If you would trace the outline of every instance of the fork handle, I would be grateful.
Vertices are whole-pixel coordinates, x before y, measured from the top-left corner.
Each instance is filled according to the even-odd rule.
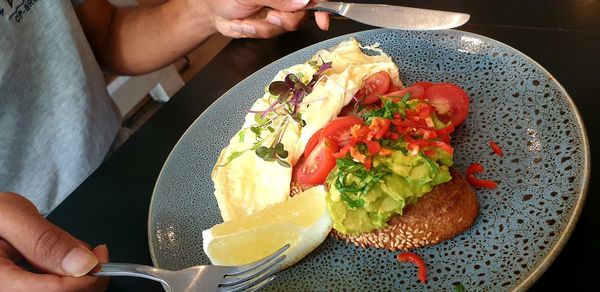
[[[149,266],[143,265],[124,263],[105,263],[100,265],[101,270],[92,274],[98,276],[128,276],[139,277],[148,279],[158,281],[168,286],[168,284],[162,277],[162,275],[170,271],[168,271]]]

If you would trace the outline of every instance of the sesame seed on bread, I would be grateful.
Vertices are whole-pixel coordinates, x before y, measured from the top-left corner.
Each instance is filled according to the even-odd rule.
[[[453,237],[465,231],[473,225],[479,211],[479,205],[475,192],[463,177],[455,170],[451,169],[452,181],[433,187],[432,191],[421,197],[417,203],[405,207],[402,215],[395,215],[387,223],[387,227],[369,232],[355,235],[345,234],[333,230],[331,234],[336,238],[363,248],[372,247],[394,251],[399,250],[406,250],[435,244]],[[291,194],[294,195],[312,186],[300,185],[292,178]]]

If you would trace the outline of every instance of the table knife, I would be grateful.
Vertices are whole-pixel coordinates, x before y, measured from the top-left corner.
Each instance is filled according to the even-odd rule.
[[[336,2],[313,2],[305,9],[323,11],[337,14],[368,25],[387,28],[405,30],[436,30],[447,29],[461,26],[469,20],[470,14],[416,8],[381,4],[367,4]]]

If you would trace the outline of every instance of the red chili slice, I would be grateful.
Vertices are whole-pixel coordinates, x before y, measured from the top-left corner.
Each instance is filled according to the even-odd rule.
[[[363,142],[367,145],[367,149],[370,154],[373,155],[377,154],[382,149],[381,145],[377,142],[373,141],[365,141]]]
[[[491,180],[479,179],[474,176],[474,174],[478,174],[483,172],[484,170],[483,166],[481,164],[477,163],[473,163],[467,168],[466,177],[467,181],[473,186],[477,187],[481,187],[494,189],[498,187],[496,182]]]
[[[419,256],[412,252],[404,252],[397,255],[397,260],[401,262],[411,262],[415,264],[418,268],[418,277],[420,281],[422,284],[426,284],[427,280],[427,275],[426,266],[424,260]]]
[[[416,145],[419,147],[417,148],[434,147],[439,148],[442,150],[451,154],[453,154],[453,149],[450,145],[445,143],[441,141],[418,140],[417,140],[415,141],[411,141],[407,144],[410,146],[411,145]]]
[[[503,152],[499,145],[497,145],[494,141],[490,141],[489,144],[491,148],[498,156],[503,157]]]
[[[373,118],[371,125],[369,127],[374,133],[374,135],[375,139],[379,139],[383,138],[390,128],[391,120],[378,117],[374,118]]]
[[[452,133],[455,129],[455,127],[450,123],[449,125],[444,128],[435,131],[439,134],[437,135],[448,135]]]
[[[321,131],[320,135],[321,139],[324,137],[329,138],[339,146],[342,147],[351,142],[351,130],[352,126],[357,125],[361,125],[364,121],[358,117],[348,116],[337,118],[329,122]]]

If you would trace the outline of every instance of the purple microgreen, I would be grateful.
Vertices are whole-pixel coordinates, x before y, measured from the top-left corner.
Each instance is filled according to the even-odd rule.
[[[332,62],[323,62],[323,63],[319,68],[315,75],[321,75],[323,72],[332,67]]]
[[[272,111],[279,103],[280,102],[275,102],[271,104],[266,110],[262,112],[261,117],[262,118],[264,119],[268,113]]]
[[[295,84],[298,80],[296,75],[289,73],[291,74],[286,75],[285,79],[284,77],[284,82],[285,82],[289,89],[293,89],[295,85]]]
[[[273,81],[269,86],[269,93],[272,95],[276,96],[280,96],[285,94],[289,94],[290,90],[290,89],[286,82],[282,81]]]
[[[283,81],[274,81],[268,87],[268,93],[277,99],[264,111],[249,110],[249,112],[262,114],[255,116],[256,125],[250,127],[251,131],[256,134],[257,141],[252,150],[254,150],[257,156],[266,161],[276,161],[281,165],[285,167],[291,167],[284,159],[288,157],[288,153],[281,142],[288,124],[292,119],[303,128],[306,124],[298,110],[306,95],[310,94],[313,90],[313,86],[320,81],[322,77],[326,77],[326,75],[321,76],[327,69],[331,68],[331,62],[324,62],[321,57],[322,64],[317,68],[317,63],[315,60],[313,66],[316,71],[309,82],[303,83],[304,74],[300,72],[293,74],[291,73],[286,75]],[[270,112],[278,113],[278,116],[285,115],[289,115],[284,122],[279,126],[275,127],[271,126],[271,122],[267,123],[261,123]],[[273,139],[269,147],[261,145],[268,139]],[[269,132],[267,137],[261,137],[263,128]],[[230,157],[233,159],[241,154],[237,154]]]

